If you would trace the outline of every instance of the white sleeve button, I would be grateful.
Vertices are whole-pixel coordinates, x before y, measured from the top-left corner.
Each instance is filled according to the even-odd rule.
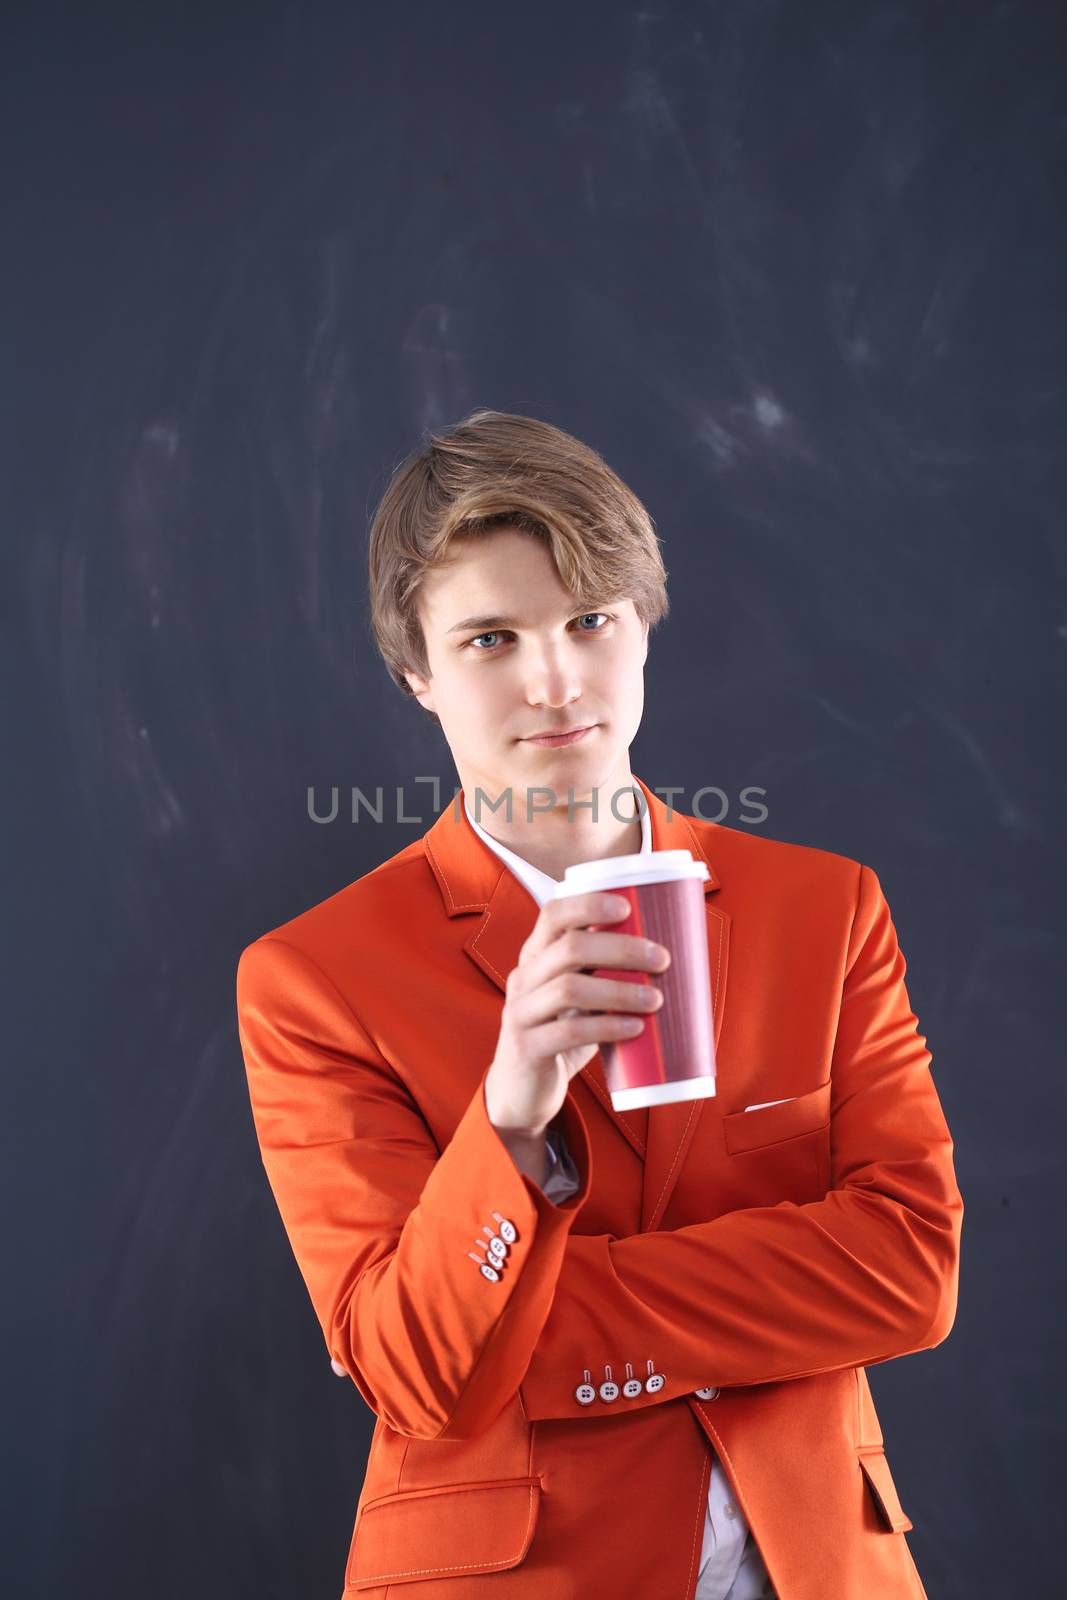
[[[512,1222],[495,1211],[492,1214],[498,1225],[499,1236],[510,1245],[514,1243],[518,1237],[516,1228]]]
[[[612,1367],[605,1365],[606,1380],[600,1385],[599,1392],[601,1399],[607,1402],[612,1402],[618,1398],[620,1391],[619,1387],[612,1379]]]
[[[487,1227],[483,1230],[489,1235],[488,1242],[488,1249],[490,1256],[496,1258],[497,1264],[508,1256],[509,1250],[508,1244],[498,1235],[493,1233]]]
[[[587,1368],[584,1373],[584,1380],[575,1391],[575,1396],[580,1404],[585,1405],[592,1403],[596,1398],[596,1391],[590,1381],[590,1373]]]

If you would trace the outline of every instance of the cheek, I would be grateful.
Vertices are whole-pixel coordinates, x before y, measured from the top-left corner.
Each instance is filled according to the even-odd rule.
[[[606,680],[613,686],[616,699],[631,701],[642,698],[644,681],[643,672],[643,664],[639,655],[628,649],[620,652],[607,666]]]
[[[484,726],[488,718],[498,717],[511,702],[514,692],[514,685],[509,685],[507,673],[474,670],[462,675],[462,681],[456,685],[456,702],[459,716],[469,724],[476,723]]]

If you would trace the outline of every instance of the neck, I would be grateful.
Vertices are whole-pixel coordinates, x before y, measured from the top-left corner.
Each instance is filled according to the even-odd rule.
[[[568,867],[579,862],[641,852],[642,828],[638,803],[638,787],[627,767],[619,777],[596,785],[596,819],[592,814],[593,785],[583,791],[576,787],[569,815],[566,785],[557,804],[546,806],[550,796],[540,789],[533,792],[528,808],[525,788],[513,788],[510,820],[505,789],[497,810],[490,808],[501,792],[483,781],[463,782],[464,797],[480,827],[491,837],[558,882]]]

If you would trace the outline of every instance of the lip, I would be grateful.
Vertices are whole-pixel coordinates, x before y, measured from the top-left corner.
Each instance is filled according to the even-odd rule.
[[[591,731],[597,725],[588,725],[560,735],[533,736],[522,741],[548,747],[560,747],[575,743]]]

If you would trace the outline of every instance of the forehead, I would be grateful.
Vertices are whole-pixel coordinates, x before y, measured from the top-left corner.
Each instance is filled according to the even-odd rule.
[[[510,530],[496,530],[484,534],[464,535],[452,543],[447,561],[428,571],[419,589],[419,609],[434,625],[447,631],[464,618],[475,615],[532,613],[534,601],[538,607],[572,604],[575,598],[560,579],[547,546],[539,537]]]

